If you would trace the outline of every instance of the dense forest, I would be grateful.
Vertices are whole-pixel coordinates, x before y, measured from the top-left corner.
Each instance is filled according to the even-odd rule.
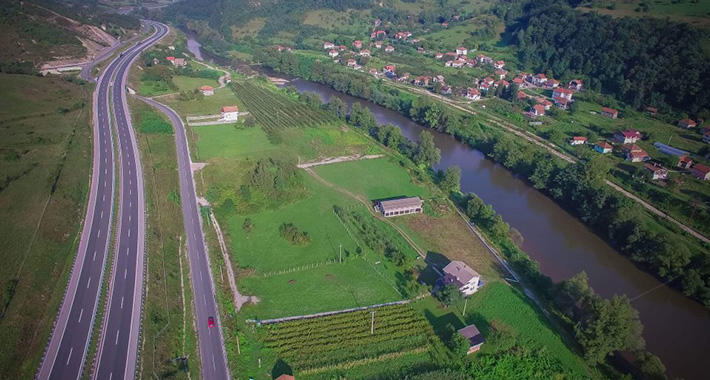
[[[547,5],[545,1],[535,1],[515,26],[519,30],[516,34],[519,58],[524,65],[540,72],[549,72],[560,78],[570,78],[579,74],[591,78],[589,89],[613,94],[638,110],[650,106],[665,109],[671,106],[705,118],[710,117],[710,97],[705,94],[710,85],[710,68],[700,46],[700,41],[708,34],[685,23],[679,23],[653,18],[613,18],[592,12],[584,13],[575,11],[562,4]]]

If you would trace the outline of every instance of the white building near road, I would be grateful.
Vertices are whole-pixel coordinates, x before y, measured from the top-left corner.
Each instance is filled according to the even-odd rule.
[[[444,284],[453,284],[457,286],[461,292],[467,295],[472,295],[477,291],[480,285],[481,279],[479,274],[462,261],[452,261],[443,269],[444,275],[444,279],[443,277]]]
[[[220,119],[227,121],[238,121],[239,111],[237,106],[224,106],[226,107],[222,107],[221,112],[222,118]]]

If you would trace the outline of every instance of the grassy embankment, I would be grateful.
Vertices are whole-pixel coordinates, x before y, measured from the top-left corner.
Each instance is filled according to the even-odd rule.
[[[366,207],[350,196],[316,181],[304,173],[299,190],[305,196],[290,202],[251,209],[241,199],[240,186],[247,183],[255,162],[267,157],[295,161],[357,153],[375,153],[381,150],[358,132],[342,126],[337,122],[327,122],[319,126],[279,129],[280,141],[273,143],[262,129],[228,125],[191,128],[194,159],[210,164],[198,174],[198,192],[206,195],[216,213],[231,249],[232,265],[236,267],[240,292],[260,297],[260,303],[246,306],[239,314],[234,314],[227,286],[221,286],[219,298],[227,321],[236,321],[225,326],[230,361],[236,373],[261,378],[260,372],[244,373],[243,368],[256,368],[259,357],[267,371],[277,359],[243,320],[250,317],[265,318],[323,311],[400,299],[397,283],[402,272],[380,254],[364,249],[362,258],[357,255],[356,243],[332,211],[334,204],[367,216]],[[467,261],[494,283],[501,281],[493,259],[467,229],[464,222],[449,210],[441,215],[435,212],[403,218],[398,224],[409,232],[412,239],[434,256],[438,253]],[[316,172],[339,189],[345,188],[353,194],[366,199],[403,195],[419,195],[426,198],[437,191],[429,184],[413,179],[396,159],[383,159],[345,163],[316,167]],[[513,319],[509,324],[523,336],[533,331],[545,336],[545,341],[561,340],[544,319],[536,318],[526,326]],[[279,235],[279,226],[286,221],[309,233],[310,243],[305,246],[292,245]],[[577,374],[587,373],[584,365],[574,353],[562,345],[558,360]],[[505,302],[535,314],[534,307],[523,297],[509,297]],[[257,117],[257,123],[276,123],[280,119],[260,119],[247,94],[237,91],[242,100]],[[223,266],[210,227],[208,234],[215,267]],[[344,263],[322,264],[314,268],[303,268],[338,257],[341,241],[345,255]],[[378,228],[390,236],[396,236],[397,232],[377,220]],[[272,93],[274,103],[282,103],[288,95]],[[236,353],[235,336],[240,338],[241,355]],[[406,253],[415,264],[414,252],[410,247]],[[350,374],[357,378],[365,375],[352,369]],[[433,302],[427,308],[436,313],[437,304]],[[264,107],[271,104],[271,99],[262,99]],[[356,241],[362,238],[350,228]],[[254,82],[247,86],[264,86]],[[290,120],[287,111],[283,120]],[[245,228],[247,218],[251,227]],[[400,365],[388,364],[392,369]]]
[[[141,352],[141,367],[143,376],[151,377],[155,374],[161,377],[188,378],[187,371],[189,367],[189,377],[199,377],[199,356],[197,352],[197,338],[193,323],[194,308],[189,278],[189,269],[180,202],[176,152],[172,126],[162,114],[136,99],[129,99],[132,119],[140,149],[146,189],[147,229],[147,272]],[[190,357],[186,367],[172,359],[184,356]]]
[[[0,315],[0,378],[29,378],[34,376],[51,331],[75,257],[81,226],[85,211],[91,166],[91,88],[56,77],[41,78],[33,76],[0,74],[0,103],[5,105],[0,111],[0,124],[4,130],[1,147],[0,184],[0,254],[3,264],[0,270],[0,285],[3,289]]]

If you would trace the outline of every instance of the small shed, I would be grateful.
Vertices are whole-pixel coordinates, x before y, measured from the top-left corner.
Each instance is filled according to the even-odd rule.
[[[214,88],[210,86],[204,85],[206,86],[202,86],[200,89],[204,96],[210,96],[214,95]]]
[[[391,217],[416,213],[421,213],[422,211],[423,201],[418,197],[408,197],[405,198],[381,201],[377,204],[379,211],[386,217]]]
[[[468,351],[468,355],[469,354],[473,353],[479,350],[482,345],[485,341],[484,337],[480,332],[475,325],[472,324],[461,329],[457,331],[466,338],[469,342],[470,346]]]

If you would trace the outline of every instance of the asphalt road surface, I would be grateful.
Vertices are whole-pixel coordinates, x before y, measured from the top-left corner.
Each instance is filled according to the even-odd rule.
[[[205,245],[200,213],[195,192],[194,179],[192,174],[190,156],[184,126],[179,116],[171,109],[151,99],[139,98],[145,102],[155,107],[168,116],[174,126],[180,185],[180,192],[185,232],[187,237],[190,270],[193,288],[202,372],[204,379],[213,380],[229,379],[230,376],[215,297],[213,279],[209,263],[209,259]],[[208,327],[208,317],[214,317],[215,325],[212,329]]]
[[[76,379],[80,377],[85,361],[95,319],[110,239],[114,197],[114,182],[115,184],[113,137],[111,131],[111,115],[109,105],[109,96],[114,74],[118,72],[125,57],[145,49],[161,32],[159,26],[155,33],[145,42],[132,47],[110,63],[99,78],[94,97],[93,111],[94,115],[93,158],[92,180],[87,211],[77,254],[65,295],[56,320],[54,329],[37,375],[38,379]],[[132,218],[134,223],[138,222],[137,218]],[[134,190],[138,183],[134,181]],[[137,196],[137,190],[131,192]]]
[[[120,155],[119,165],[120,181],[116,241],[112,271],[109,287],[107,306],[98,346],[96,362],[92,378],[104,380],[133,379],[135,375],[139,344],[144,277],[145,229],[145,210],[143,178],[137,143],[132,125],[126,97],[126,79],[131,66],[140,53],[154,44],[168,33],[168,28],[164,24],[149,22],[157,30],[153,35],[129,51],[125,52],[117,67],[111,97],[114,119],[114,129]]]

